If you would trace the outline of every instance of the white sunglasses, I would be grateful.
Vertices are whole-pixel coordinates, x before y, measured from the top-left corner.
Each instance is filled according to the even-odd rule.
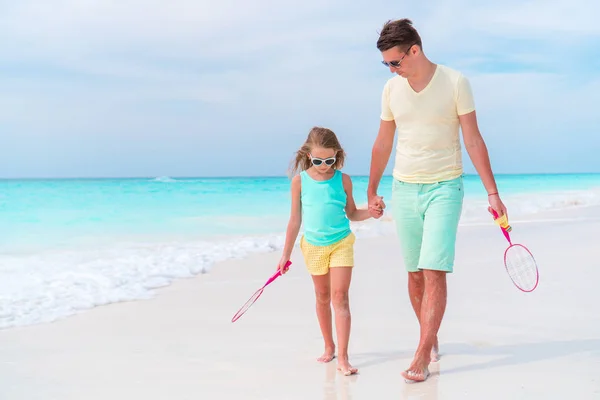
[[[331,166],[335,163],[336,159],[336,157],[332,157],[324,159],[320,158],[316,158],[311,155],[310,156],[312,164],[316,166],[320,166],[323,162],[324,163],[329,166]]]

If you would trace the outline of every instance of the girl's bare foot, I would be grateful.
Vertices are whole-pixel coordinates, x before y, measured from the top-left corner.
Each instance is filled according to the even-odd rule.
[[[337,370],[341,372],[346,376],[349,376],[357,373],[358,369],[352,366],[347,359],[344,359],[340,358],[338,362]]]
[[[335,347],[328,348],[326,347],[324,352],[322,356],[318,357],[317,360],[319,362],[327,363],[331,361],[335,358]]]

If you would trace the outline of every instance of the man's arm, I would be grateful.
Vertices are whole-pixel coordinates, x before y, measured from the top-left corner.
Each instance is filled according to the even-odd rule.
[[[472,162],[478,173],[487,192],[490,205],[500,215],[506,214],[506,208],[500,198],[494,176],[492,170],[487,147],[479,130],[476,115],[476,110],[463,115],[459,115],[459,121],[460,123],[466,150]]]
[[[367,192],[371,206],[371,199],[377,196],[377,192],[381,178],[389,160],[393,147],[393,142],[395,134],[396,125],[394,120],[389,121],[381,120],[378,134],[372,149],[372,155],[370,169],[369,182]]]
[[[497,193],[498,191],[491,167],[488,151],[478,127],[476,115],[476,110],[459,117],[460,123],[466,150],[477,171],[488,194]]]

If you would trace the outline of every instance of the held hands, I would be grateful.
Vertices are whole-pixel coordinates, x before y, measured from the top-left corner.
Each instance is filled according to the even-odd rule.
[[[378,211],[370,207],[369,206],[368,213],[371,218],[373,218],[377,219],[381,217],[383,213],[382,211]]]
[[[386,206],[383,200],[383,197],[375,195],[368,195],[368,207],[369,213],[372,217],[377,219],[381,217]]]

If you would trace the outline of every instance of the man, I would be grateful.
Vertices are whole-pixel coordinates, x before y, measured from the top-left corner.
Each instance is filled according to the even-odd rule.
[[[502,215],[507,211],[499,196],[485,144],[478,128],[473,97],[468,80],[459,72],[445,66],[433,63],[424,54],[420,37],[409,18],[386,22],[376,45],[383,56],[383,62],[395,76],[386,82],[382,95],[380,128],[373,147],[368,190],[368,205],[381,214],[385,206],[383,199],[377,195],[378,186],[391,154],[396,129],[398,134],[393,175],[393,213],[408,275],[408,289],[411,303],[420,325],[420,340],[411,365],[402,374],[407,382],[425,381],[429,375],[429,362],[438,360],[438,344],[437,335],[446,307],[446,274],[453,272],[456,234],[464,197],[462,176],[463,172],[459,132],[461,128],[466,149],[488,193],[490,208]]]

